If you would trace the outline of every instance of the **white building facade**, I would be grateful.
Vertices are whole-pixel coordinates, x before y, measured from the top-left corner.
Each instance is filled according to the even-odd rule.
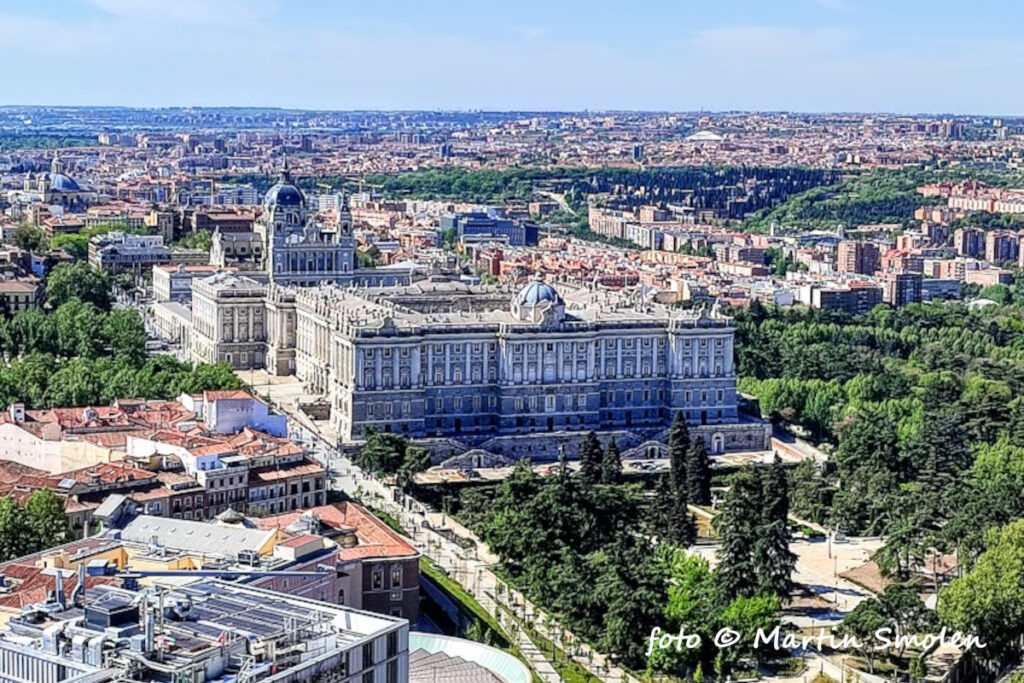
[[[654,437],[664,431],[680,410],[713,452],[766,449],[768,436],[764,423],[743,421],[738,413],[732,321],[717,311],[680,312],[609,291],[577,290],[563,295],[538,278],[511,298],[492,289],[447,283],[424,283],[405,288],[350,290],[330,287],[295,291],[295,372],[310,391],[329,397],[332,423],[344,440],[359,440],[370,429],[395,432],[414,438],[453,438],[476,444],[501,436],[597,431],[616,431]]]

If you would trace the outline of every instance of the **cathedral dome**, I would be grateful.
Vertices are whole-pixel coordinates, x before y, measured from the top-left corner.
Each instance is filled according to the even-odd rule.
[[[268,190],[264,198],[264,205],[269,206],[300,207],[304,205],[304,196],[300,190],[292,183],[287,164],[285,164],[278,181]]]
[[[64,174],[60,173],[50,173],[49,178],[49,187],[51,191],[70,192],[79,192],[80,188],[76,181]]]
[[[303,205],[304,201],[304,197],[301,191],[294,185],[289,182],[279,182],[269,189],[264,198],[264,204],[268,206],[293,206],[297,207]]]
[[[560,299],[557,291],[550,285],[543,281],[542,277],[539,272],[533,280],[522,289],[518,294],[515,301],[522,306],[536,306],[543,302],[556,302]]]

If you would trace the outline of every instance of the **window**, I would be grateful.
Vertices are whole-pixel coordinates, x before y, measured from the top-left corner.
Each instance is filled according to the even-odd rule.
[[[396,567],[392,567],[391,572],[391,588],[400,587],[402,584],[402,569],[401,565]]]
[[[387,663],[386,674],[386,683],[398,683],[398,660],[392,660]],[[394,616],[401,616],[400,614]]]
[[[374,650],[373,645],[375,644],[371,641],[363,644],[362,649],[362,666],[365,668],[372,666],[374,662]],[[371,673],[371,682],[372,680],[372,671]]]
[[[383,586],[383,570],[379,568],[374,568],[372,576],[372,588],[375,590],[380,590]]]
[[[392,632],[387,635],[386,645],[387,645],[386,651],[387,653],[386,657],[389,658],[393,657],[398,654],[398,632]]]

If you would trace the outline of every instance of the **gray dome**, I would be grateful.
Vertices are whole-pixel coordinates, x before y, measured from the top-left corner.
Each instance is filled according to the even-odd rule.
[[[560,299],[557,291],[550,285],[544,282],[539,272],[534,280],[525,286],[517,295],[516,300],[519,305],[531,306],[535,306],[543,302],[556,302]]]
[[[80,187],[73,179],[66,175],[61,173],[49,173],[49,184],[50,190],[66,192],[76,192],[80,191]]]
[[[284,182],[280,181],[269,189],[264,198],[264,204],[268,206],[293,206],[297,207],[304,205],[304,197],[301,191],[294,185],[289,182]]]
[[[278,206],[299,207],[304,205],[304,195],[292,182],[288,166],[286,161],[278,180],[267,192],[264,198],[264,204],[267,206]]]

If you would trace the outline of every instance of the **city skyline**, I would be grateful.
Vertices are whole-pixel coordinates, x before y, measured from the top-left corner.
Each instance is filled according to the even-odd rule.
[[[875,0],[788,0],[768,6],[739,0],[708,7],[682,7],[654,0],[628,11],[607,2],[542,5],[531,0],[488,13],[462,0],[428,8],[403,0],[370,6],[316,2],[165,0],[60,0],[38,7],[22,2],[0,1],[0,36],[20,58],[8,77],[8,103],[113,106],[257,106],[333,110],[550,110],[753,111],[941,113],[1011,115],[1024,111],[1022,96],[1005,86],[1024,63],[1024,42],[1011,30],[1024,15],[1024,3],[1000,3],[954,19],[953,3],[903,3],[893,8]]]

